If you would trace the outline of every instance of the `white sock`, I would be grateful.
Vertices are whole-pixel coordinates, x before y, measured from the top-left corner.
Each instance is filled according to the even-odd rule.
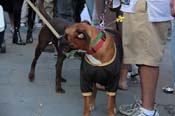
[[[149,116],[153,116],[155,112],[155,110],[149,110],[142,107],[141,107],[144,113]]]

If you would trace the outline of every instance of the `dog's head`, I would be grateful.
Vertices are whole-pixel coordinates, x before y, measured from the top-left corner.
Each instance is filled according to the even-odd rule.
[[[65,32],[66,38],[72,47],[76,49],[79,49],[87,51],[90,49],[90,44],[94,35],[95,32],[92,32],[96,29],[95,28],[91,26],[85,21],[82,21],[84,22],[74,24],[70,26],[67,28],[66,28]]]

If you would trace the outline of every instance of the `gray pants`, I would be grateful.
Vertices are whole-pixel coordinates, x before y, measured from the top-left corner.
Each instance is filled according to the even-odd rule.
[[[60,17],[66,19],[70,21],[74,21],[74,11],[75,7],[74,3],[75,5],[75,0],[56,0],[56,4],[54,12],[55,11],[54,17],[55,16],[56,17]]]
[[[173,27],[171,39],[170,49],[171,49],[172,65],[172,71],[173,81],[174,89],[175,87],[175,46],[174,48],[175,42],[175,19],[173,22]]]

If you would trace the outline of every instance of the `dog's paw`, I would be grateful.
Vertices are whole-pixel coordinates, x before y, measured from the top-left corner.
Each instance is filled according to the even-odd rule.
[[[116,115],[117,111],[117,108],[115,106],[114,108],[114,112]]]
[[[61,88],[56,88],[56,92],[57,94],[61,94],[65,93],[65,90]]]
[[[95,108],[95,105],[94,104],[90,104],[90,109],[91,113]]]
[[[61,82],[65,82],[63,83],[67,82],[67,80],[63,78],[61,78]]]
[[[29,81],[32,82],[33,82],[35,78],[34,74],[30,72],[28,76]]]

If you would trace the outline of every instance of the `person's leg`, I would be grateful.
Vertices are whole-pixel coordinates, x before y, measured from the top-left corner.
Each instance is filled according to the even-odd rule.
[[[127,77],[128,71],[130,67],[130,65],[124,64],[123,63],[120,73],[120,77],[119,84],[119,88],[123,90],[127,90],[128,88],[127,81]]]
[[[46,10],[46,12],[50,15],[48,16],[53,17],[54,12],[53,14],[54,8],[54,0],[44,0],[44,6]]]
[[[171,49],[170,47],[171,51],[172,65],[172,70],[173,84],[175,90],[175,49],[174,44],[175,46],[175,19],[173,22],[173,27],[171,41],[171,45],[170,43]]]
[[[78,0],[74,2],[71,3],[73,3],[73,7],[74,13],[73,11],[74,17],[74,21],[77,22],[81,22],[81,14],[84,8],[85,4],[85,0]]]
[[[142,97],[142,107],[149,110],[154,110],[155,99],[156,95],[156,90],[157,84],[159,73],[159,67],[155,67],[143,65],[140,65],[139,69],[141,81],[141,89],[142,95],[141,93]]]
[[[13,10],[13,0],[9,0],[4,3],[6,7],[6,11],[8,12],[10,24],[10,30],[12,34],[14,31],[14,23]]]
[[[21,25],[19,26],[26,26],[27,21],[28,17],[28,5],[26,1],[27,0],[24,0],[22,7],[21,16],[21,22],[20,20]]]
[[[0,34],[0,53],[5,53],[6,51],[6,49],[4,37],[5,30],[3,31],[1,31]]]
[[[33,41],[32,33],[35,19],[35,16],[36,14],[30,6],[28,9],[28,22],[27,20],[28,25],[28,29],[26,39],[26,43],[32,43]],[[31,0],[32,3],[35,4],[36,0]]]
[[[105,0],[94,0],[94,8],[92,16],[92,23],[95,25],[99,25],[101,23],[102,19],[103,17],[104,19],[104,14]]]
[[[74,21],[74,16],[73,11],[74,13],[73,9],[73,5],[72,7],[74,1],[72,0],[56,0],[56,3],[54,16],[56,17],[60,17],[68,20],[74,22],[75,20]]]
[[[173,24],[171,35],[172,33],[171,37],[170,41],[171,39],[170,46],[171,57],[172,67],[172,71],[171,69],[172,73],[172,81],[170,81],[168,85],[166,85],[161,89],[166,93],[172,94],[174,92],[175,86],[175,46],[174,48],[175,42],[175,21],[174,19]]]
[[[104,25],[105,27],[114,29],[118,30],[121,34],[122,36],[122,29],[121,31],[122,26],[121,23],[117,23],[119,24],[117,25],[114,23],[113,23],[117,16],[121,14],[122,14],[122,13],[119,8],[117,9],[113,9],[113,10],[109,7],[110,6],[106,4],[105,6],[104,15]]]
[[[14,18],[12,13],[9,13],[9,18],[11,26],[12,27],[14,28]]]
[[[9,17],[10,24],[11,28],[10,26],[10,30],[13,34],[14,30],[14,20],[13,13],[8,13]]]
[[[94,9],[94,0],[86,0],[86,4],[90,18],[92,21],[92,17]]]
[[[21,12],[21,10],[23,2],[23,0],[14,0],[13,3],[13,8],[14,14],[13,12],[14,18],[14,30],[13,39],[13,43],[15,43],[19,45],[25,45],[25,43],[23,43],[21,38],[19,29],[20,27]]]

